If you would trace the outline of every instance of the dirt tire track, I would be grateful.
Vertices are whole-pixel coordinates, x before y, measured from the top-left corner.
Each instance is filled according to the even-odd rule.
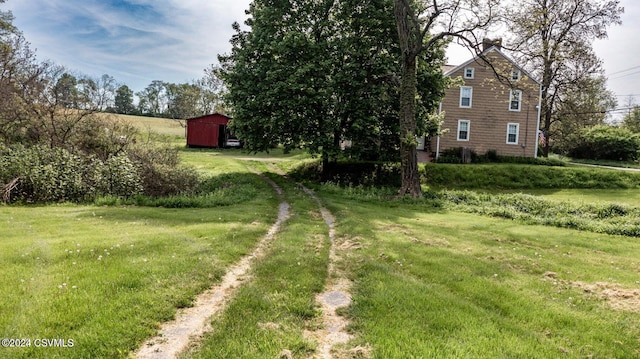
[[[316,202],[321,213],[323,219],[329,229],[330,248],[329,253],[328,274],[324,290],[316,296],[316,300],[322,311],[322,321],[325,327],[317,330],[305,332],[305,336],[316,340],[318,344],[318,350],[311,358],[316,358],[329,359],[333,358],[332,351],[333,347],[338,344],[345,344],[354,337],[347,332],[346,328],[349,322],[346,318],[337,314],[337,309],[349,306],[351,303],[351,292],[352,282],[340,271],[336,267],[336,263],[341,259],[336,251],[335,228],[336,219],[330,211],[324,207],[321,201],[313,191],[296,181],[296,183],[304,192]],[[288,178],[285,173],[274,166],[269,167],[278,175]]]
[[[156,359],[175,358],[187,349],[191,343],[199,338],[205,333],[211,331],[210,320],[212,316],[223,310],[230,299],[242,283],[246,281],[249,277],[248,273],[256,259],[264,256],[267,248],[274,237],[289,216],[289,204],[283,200],[279,206],[278,217],[267,233],[259,242],[251,254],[244,257],[229,269],[219,284],[202,293],[197,297],[193,306],[178,311],[175,320],[163,324],[158,335],[146,341],[135,354],[136,359]],[[282,199],[283,191],[275,182],[265,176],[258,174],[270,184]],[[257,173],[254,169],[249,168],[252,172]]]
[[[345,344],[354,337],[351,334],[347,333],[346,328],[349,322],[345,317],[338,315],[337,311],[339,308],[348,307],[352,301],[350,292],[352,285],[351,281],[340,271],[336,269],[336,263],[340,258],[336,252],[335,233],[335,218],[332,213],[323,206],[320,200],[313,191],[298,183],[302,190],[317,202],[322,216],[329,229],[329,237],[330,241],[328,273],[324,290],[316,296],[316,302],[319,304],[322,311],[322,319],[324,328],[306,334],[318,342],[318,349],[314,358],[333,359],[332,350],[336,344]]]

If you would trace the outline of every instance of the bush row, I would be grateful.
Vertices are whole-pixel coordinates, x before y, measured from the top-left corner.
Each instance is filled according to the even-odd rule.
[[[496,150],[489,150],[484,154],[480,155],[471,149],[470,153],[471,163],[500,163],[523,164],[550,166],[565,166],[566,163],[558,159],[539,157],[536,158],[530,157],[506,156],[498,155]],[[463,163],[463,147],[456,147],[443,150],[437,160],[438,163],[450,163],[459,164]]]
[[[141,147],[109,157],[103,160],[93,155],[79,155],[62,148],[53,148],[41,145],[36,145],[31,147],[18,146],[8,147],[0,146],[0,182],[3,186],[0,193],[4,202],[22,202],[26,203],[47,202],[81,202],[91,200],[98,196],[132,197],[141,194],[154,196],[175,194],[195,189],[198,179],[194,171],[168,163],[168,158],[157,155],[154,151]],[[150,158],[152,153],[157,157]]]
[[[295,168],[289,175],[299,180],[305,180],[317,182],[330,182],[341,185],[362,186],[400,186],[400,166],[398,163],[378,162],[342,162],[330,163],[327,168],[323,168],[322,163],[318,161],[306,162],[302,165]]]
[[[637,161],[640,157],[640,134],[634,133],[627,129],[623,128],[604,125],[599,125],[590,128],[586,128],[574,135],[572,139],[571,144],[566,150],[568,156],[580,159],[602,160],[625,161]]]

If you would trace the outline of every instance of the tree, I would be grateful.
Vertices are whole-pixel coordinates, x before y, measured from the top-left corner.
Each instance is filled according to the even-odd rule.
[[[166,91],[165,82],[158,80],[154,80],[142,91],[137,93],[139,100],[138,106],[141,114],[145,114],[153,116],[162,116],[166,109]]]
[[[205,114],[200,106],[201,94],[201,88],[194,84],[190,84],[186,83],[182,84],[165,83],[165,91],[167,98],[167,114],[170,118],[177,119],[187,119]]]
[[[117,86],[116,81],[113,77],[107,74],[103,74],[99,79],[92,80],[95,84],[94,88],[95,90],[89,94],[92,98],[92,102],[97,105],[99,111],[104,111],[114,106]]]
[[[553,136],[551,145],[555,152],[566,154],[569,148],[574,148],[580,132],[584,128],[605,124],[605,120],[608,112],[616,107],[617,102],[613,94],[606,87],[606,79],[603,74],[595,76],[580,78],[570,84],[556,100],[556,113],[555,117],[559,120],[553,124]]]
[[[219,65],[211,65],[204,70],[204,75],[201,79],[197,80],[194,84],[199,87],[201,92],[200,105],[201,113],[206,114],[216,112],[223,113],[227,112],[224,102],[224,98],[226,90],[225,86],[220,74],[222,70]]]
[[[319,1],[305,0],[282,2],[264,0],[253,2],[248,12],[252,16],[246,23],[252,30],[243,32],[238,24],[234,24],[235,34],[231,40],[233,47],[231,54],[219,58],[222,68],[220,72],[228,89],[227,99],[233,110],[233,129],[251,151],[267,151],[275,144],[282,144],[286,150],[303,147],[313,154],[320,154],[325,168],[339,157],[341,140],[349,139],[361,145],[366,141],[375,142],[372,137],[379,137],[384,126],[378,123],[379,117],[373,111],[379,109],[381,115],[391,113],[386,109],[382,110],[380,105],[391,103],[382,97],[392,95],[394,91],[384,91],[382,86],[388,86],[395,68],[390,49],[394,37],[385,11],[389,10],[390,1],[378,0],[337,2],[330,0]]]
[[[13,24],[14,19],[13,14],[9,11],[0,11],[0,37],[5,37],[10,34],[15,34],[17,30]],[[0,0],[0,4],[5,3],[7,0]]]
[[[472,48],[477,48],[478,42],[474,32],[487,27],[492,20],[495,1],[459,0],[452,1],[434,0],[424,1],[394,0],[394,16],[396,24],[401,55],[401,77],[399,107],[402,184],[398,196],[409,195],[416,197],[422,196],[417,161],[416,138],[417,134],[416,107],[418,58],[421,54],[436,51],[440,51],[446,39],[455,38]]]
[[[632,132],[636,133],[640,133],[640,106],[635,105],[630,113],[624,116],[622,124],[622,127]]]
[[[78,84],[77,78],[75,76],[65,73],[57,80],[53,89],[54,99],[55,102],[65,108],[76,108],[78,105],[78,90],[76,87]]]
[[[114,97],[115,112],[121,114],[133,114],[135,111],[134,98],[133,100],[134,92],[126,85],[122,85],[117,88],[115,98]]]
[[[548,138],[554,136],[554,123],[563,121],[562,113],[563,99],[569,97],[569,93],[576,90],[577,84],[589,78],[597,78],[601,73],[601,65],[592,50],[592,43],[594,39],[606,38],[608,26],[621,23],[620,17],[624,10],[619,4],[619,0],[522,0],[514,4],[508,12],[507,23],[511,34],[510,47],[517,55],[519,62],[525,65],[542,83],[541,103],[542,129]],[[550,140],[543,147],[544,156],[548,156]],[[572,71],[580,67],[581,71]]]

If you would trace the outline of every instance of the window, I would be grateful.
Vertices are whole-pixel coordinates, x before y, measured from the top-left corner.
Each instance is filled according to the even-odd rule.
[[[511,73],[511,79],[512,81],[516,81],[520,80],[521,76],[521,71],[519,70],[513,70]]]
[[[508,123],[507,128],[507,138],[506,143],[509,144],[518,144],[519,134],[519,124],[517,123]]]
[[[464,71],[464,78],[467,79],[473,79],[474,77],[474,68],[465,68]]]
[[[520,111],[521,108],[522,92],[521,90],[511,90],[510,93],[509,110],[512,111]]]
[[[459,120],[458,123],[457,140],[460,141],[469,141],[470,120]]]
[[[467,86],[464,86],[460,87],[460,107],[465,108],[471,108],[472,106],[472,87]]]

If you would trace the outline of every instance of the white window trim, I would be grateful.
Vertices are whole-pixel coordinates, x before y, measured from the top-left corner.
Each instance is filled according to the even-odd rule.
[[[515,145],[519,144],[519,130],[520,124],[518,123],[508,123],[507,125],[506,144]],[[511,126],[515,126],[516,130],[515,135],[515,142],[510,142],[509,139],[509,130]]]
[[[522,97],[523,93],[522,90],[520,90],[512,89],[511,91],[510,89],[508,105],[509,111],[518,112],[520,112],[522,107]],[[513,109],[511,108],[511,104],[514,93],[518,92],[518,107],[517,109]]]
[[[470,86],[461,86],[460,89],[459,108],[472,108],[473,96],[473,88]],[[469,89],[469,105],[467,106],[462,105],[463,93],[463,89]]]
[[[464,79],[474,79],[475,73],[475,69],[473,68],[467,67],[469,68],[464,68]],[[471,72],[470,76],[467,75],[467,71],[470,70]]]
[[[522,74],[520,70],[512,70],[511,76],[511,80],[514,81],[519,81],[521,78]]]
[[[470,137],[470,120],[458,120],[457,135],[457,141],[463,141],[468,142]],[[461,139],[460,136],[460,128],[462,123],[466,123],[467,127],[467,131],[466,129],[467,134],[466,139]]]

